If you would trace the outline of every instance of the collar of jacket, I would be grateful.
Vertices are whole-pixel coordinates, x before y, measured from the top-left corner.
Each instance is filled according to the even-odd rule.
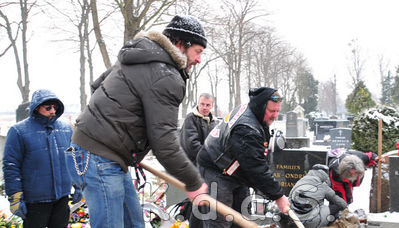
[[[212,119],[212,115],[213,114],[209,113],[209,116],[204,116],[200,113],[199,113],[198,109],[198,105],[193,111],[193,113],[194,115],[199,117],[207,121],[208,123],[209,124]]]
[[[170,55],[175,63],[176,63],[179,70],[185,69],[187,66],[187,57],[173,44],[170,41],[166,36],[159,32],[149,31],[151,32],[141,32],[137,34],[134,38],[134,39],[144,37],[146,37],[151,40],[157,43],[167,51]]]
[[[52,129],[55,127],[53,126],[58,117],[56,116],[52,118],[51,119],[38,113],[34,112],[31,117],[33,119],[42,125],[46,127],[48,127]]]

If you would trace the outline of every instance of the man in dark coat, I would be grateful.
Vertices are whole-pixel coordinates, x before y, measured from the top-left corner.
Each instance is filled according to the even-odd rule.
[[[196,158],[199,151],[202,147],[206,138],[211,130],[216,126],[216,122],[211,112],[214,104],[214,99],[212,95],[208,93],[202,93],[199,97],[197,105],[194,110],[187,115],[180,131],[180,144],[188,157],[195,166],[196,164]],[[186,199],[176,205],[181,207],[180,213],[184,217],[180,219],[186,220],[190,218],[192,205],[189,200]],[[200,226],[201,221],[194,218],[190,222],[190,227],[195,228]]]
[[[334,221],[334,217],[337,212],[335,211],[331,212],[329,207],[323,203],[326,198],[331,204],[336,204],[339,210],[344,210],[347,206],[346,202],[342,198],[335,194],[334,190],[331,187],[331,183],[329,177],[329,170],[326,165],[316,164],[312,168],[306,175],[297,182],[290,192],[289,199],[290,199],[291,207],[304,225],[308,228],[315,228],[327,226],[329,223]]]
[[[277,205],[283,213],[287,212],[289,207],[289,203],[279,184],[273,177],[272,171],[269,169],[266,156],[268,142],[270,138],[269,127],[278,116],[281,106],[282,99],[276,90],[271,88],[263,87],[261,88],[251,89],[249,93],[250,100],[248,104],[242,104],[225,116],[224,120],[211,131],[197,157],[200,172],[206,182],[210,186],[210,190],[211,195],[223,203],[244,214],[248,214],[248,211],[241,211],[241,208],[249,208],[242,204],[245,198],[248,197],[248,187],[252,187],[260,191],[272,200],[276,200]],[[199,217],[203,220],[204,227],[232,227],[232,222],[228,221],[219,214],[214,218],[208,217],[202,213],[196,213],[194,206],[193,215]],[[217,193],[216,197],[212,192]],[[211,186],[210,183],[216,183]]]
[[[207,93],[204,93],[199,96],[198,103],[194,110],[186,116],[180,132],[180,143],[183,149],[191,161],[196,165],[196,159],[197,155],[210,131],[216,126],[216,122],[211,112],[214,102],[213,96]]]
[[[207,44],[203,28],[197,19],[189,16],[175,16],[162,33],[156,32],[140,33],[132,40],[126,43],[119,53],[118,62],[101,76],[92,86],[93,94],[88,105],[77,119],[75,132],[72,137],[73,142],[67,154],[68,166],[73,182],[83,187],[83,194],[87,203],[90,215],[90,223],[92,227],[144,227],[142,210],[134,188],[128,166],[139,168],[139,163],[151,149],[156,158],[165,168],[167,172],[174,176],[185,184],[188,196],[191,200],[200,193],[206,193],[207,186],[201,178],[196,168],[180,148],[177,136],[177,120],[179,106],[184,97],[188,72],[193,66],[201,62],[201,55]]]
[[[29,108],[29,117],[11,127],[7,135],[4,152],[3,163],[3,169],[6,193],[9,197],[11,212],[24,219],[23,226],[27,228],[32,227],[47,227],[51,228],[67,226],[69,218],[68,196],[72,187],[70,178],[68,174],[65,161],[64,152],[69,146],[71,140],[72,130],[70,125],[57,119],[64,113],[64,105],[53,92],[46,90],[38,90],[33,93]],[[79,189],[75,189],[75,203],[80,200],[81,196]]]

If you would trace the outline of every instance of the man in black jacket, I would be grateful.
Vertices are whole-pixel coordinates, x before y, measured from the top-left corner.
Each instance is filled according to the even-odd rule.
[[[69,171],[73,182],[82,188],[90,213],[90,223],[92,227],[144,227],[142,210],[134,188],[128,166],[134,166],[136,170],[140,168],[139,163],[150,150],[167,171],[185,184],[188,197],[192,199],[201,193],[206,193],[208,187],[201,178],[196,168],[180,148],[177,136],[177,120],[179,106],[184,97],[188,72],[193,66],[201,62],[201,55],[207,44],[203,28],[197,19],[189,16],[175,16],[162,33],[156,32],[140,33],[132,40],[126,43],[119,53],[117,63],[108,70],[95,81],[92,87],[93,93],[88,105],[77,119],[71,146],[66,153]]]
[[[180,133],[180,143],[183,149],[191,161],[196,165],[196,159],[197,155],[210,131],[216,126],[216,122],[211,112],[212,107],[213,109],[214,101],[213,96],[207,93],[202,93],[199,97],[197,106],[193,111],[187,115],[185,119],[182,127]]]
[[[238,106],[225,117],[222,123],[218,125],[211,131],[197,157],[200,173],[210,187],[211,196],[216,197],[216,199],[238,211],[241,211],[243,202],[248,195],[248,186],[252,187],[262,192],[272,200],[276,200],[277,205],[283,213],[287,213],[289,206],[289,202],[287,198],[283,193],[279,184],[273,177],[272,172],[268,167],[266,157],[269,139],[270,139],[269,127],[278,116],[281,106],[282,99],[276,90],[271,88],[263,87],[261,88],[251,89],[249,93],[250,99],[249,103]],[[232,223],[218,214],[216,219],[204,216],[196,211],[194,206],[193,215],[199,217],[204,220],[204,227],[231,227]],[[243,211],[244,214],[248,214],[248,211]],[[215,191],[217,195],[212,194]]]
[[[196,158],[199,151],[202,147],[206,138],[211,130],[215,127],[216,123],[211,112],[214,104],[214,99],[212,95],[208,93],[202,93],[199,97],[197,105],[193,111],[187,115],[180,131],[180,144],[188,157],[195,166],[196,164]],[[191,212],[191,202],[186,199],[179,203],[184,207],[180,212],[183,216],[183,220],[189,219]],[[190,221],[190,227],[194,228],[199,227],[201,222],[194,217]]]

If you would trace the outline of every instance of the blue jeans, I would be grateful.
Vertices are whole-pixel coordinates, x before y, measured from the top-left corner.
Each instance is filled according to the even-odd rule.
[[[77,145],[72,143],[70,148],[65,153],[67,168],[73,184],[81,188],[89,210],[90,222],[91,227],[96,228],[121,228],[125,227],[128,228],[132,227],[137,228],[145,227],[142,209],[135,190],[130,173],[124,173],[118,163],[86,151]],[[84,172],[87,163],[88,164],[86,172],[82,175],[78,175],[75,165],[75,160],[80,172]],[[73,153],[76,157],[74,162]]]

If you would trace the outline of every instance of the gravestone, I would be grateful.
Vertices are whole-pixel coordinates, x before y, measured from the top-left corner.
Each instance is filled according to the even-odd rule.
[[[351,138],[352,130],[349,128],[332,128],[334,129],[330,129],[331,143],[331,149],[341,148],[350,149],[351,143]]]
[[[315,131],[314,133],[316,137],[316,140],[323,140],[326,135],[329,135],[330,128],[331,129],[338,127],[335,125],[337,124],[335,120],[317,120],[319,119],[315,120],[314,119]]]
[[[315,131],[314,129],[315,140],[318,141],[323,141],[326,136],[330,136],[330,130],[334,128],[348,128],[349,124],[349,122],[348,120],[336,119],[327,119],[329,120],[321,119],[315,119],[314,121]],[[323,145],[327,145],[325,144],[320,144]],[[317,144],[319,143],[315,143],[313,144]],[[330,143],[327,144],[330,145]]]
[[[315,164],[327,164],[327,150],[321,150],[317,149],[313,150],[309,148],[306,149],[285,149],[282,151],[273,153],[270,158],[270,162],[273,172],[274,177],[280,184],[283,189],[285,195],[289,196],[288,195],[290,191],[297,181],[305,175],[311,168]]]
[[[393,212],[399,212],[399,157],[397,156],[390,156],[389,159],[389,186],[390,192],[389,190],[390,198],[390,211]]]
[[[349,120],[338,119],[333,121],[337,122],[336,123],[336,127],[339,128],[348,128],[349,126]]]
[[[286,145],[285,148],[292,148],[292,149],[296,148],[296,149],[304,147],[310,147],[310,138],[308,137],[285,137],[286,141]]]
[[[298,137],[298,128],[297,121],[298,117],[297,112],[293,111],[289,111],[291,112],[287,112],[286,119],[286,136],[289,137]]]
[[[305,109],[301,106],[299,105],[295,107],[293,111],[294,111],[298,114],[298,118],[303,118],[306,116],[304,115]]]
[[[308,123],[307,119],[303,118],[300,118],[297,112],[295,111],[289,111],[291,112],[287,112],[286,123],[286,136],[289,137],[305,137],[306,135],[306,131],[308,127]]]

